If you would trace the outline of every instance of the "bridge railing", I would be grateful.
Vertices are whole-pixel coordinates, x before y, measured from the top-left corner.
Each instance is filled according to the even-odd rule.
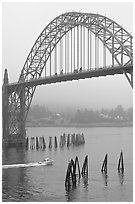
[[[108,65],[110,66],[98,67],[99,68],[84,69],[83,68],[75,69],[71,72],[69,72],[63,73],[65,72],[56,73],[50,76],[50,75],[42,77],[36,78],[37,79],[33,78],[29,79],[18,83],[17,82],[9,83],[8,86],[12,86],[18,84],[22,84],[33,81],[36,81],[40,79],[46,79],[60,77],[66,75],[76,74],[74,75],[78,74],[83,73],[96,71],[109,69],[121,67],[118,65]],[[131,65],[131,64],[127,65],[124,67],[127,67]]]

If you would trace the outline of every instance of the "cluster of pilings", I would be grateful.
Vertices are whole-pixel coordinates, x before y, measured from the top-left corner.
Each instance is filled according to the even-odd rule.
[[[80,169],[80,167],[78,158],[76,155],[75,161],[72,159],[69,161],[66,174],[65,183],[65,187],[66,191],[69,191],[71,189],[76,188],[77,184],[77,180],[79,183],[81,176],[86,179],[88,179],[88,155],[86,155],[82,168],[81,172]],[[123,152],[121,151],[118,163],[118,168],[117,166],[118,172],[120,175],[124,175],[124,165]],[[102,174],[106,176],[107,179],[107,161],[108,155],[106,154],[104,159],[103,162],[101,169]]]
[[[80,167],[78,158],[76,155],[75,162],[72,158],[71,161],[69,161],[66,174],[65,183],[65,188],[68,192],[71,188],[76,188],[77,181],[80,180],[81,176],[83,177],[87,177],[88,179],[88,155],[86,155],[82,168],[81,173],[80,171]]]
[[[60,147],[62,147],[66,145],[68,146],[66,147],[73,146],[78,146],[84,144],[85,144],[84,134],[82,133],[81,135],[80,133],[78,134],[72,133],[74,134],[68,134],[62,133],[64,134],[60,136]]]
[[[38,137],[26,137],[26,149],[39,149],[40,148],[45,149],[46,147],[45,138],[42,136]]]
[[[72,133],[74,134],[68,134],[62,133],[64,134],[60,136],[59,148],[60,147],[64,147],[66,145],[67,147],[72,146],[77,146],[81,145],[85,143],[84,134],[82,133],[81,135],[80,133],[78,134]],[[39,136],[41,137],[26,137],[26,149],[37,149],[42,148],[40,149],[45,149],[47,145],[46,146],[45,137],[43,136]],[[50,150],[52,147],[57,148],[58,146],[58,141],[56,135],[54,138],[54,143],[52,140],[52,136],[49,136],[49,144],[48,146]]]
[[[118,163],[118,168],[117,166],[118,172],[119,173],[124,174],[124,165],[123,152],[121,151]],[[107,175],[107,156],[109,155],[106,154],[102,165],[101,172]]]

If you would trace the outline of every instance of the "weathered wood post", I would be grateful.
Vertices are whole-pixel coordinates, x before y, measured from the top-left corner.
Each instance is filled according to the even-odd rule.
[[[36,149],[38,149],[39,148],[38,137],[36,137]]]
[[[35,147],[35,137],[31,137],[30,146],[33,150]]]
[[[33,144],[35,150],[36,148],[35,141],[35,137],[34,135],[33,140],[34,146]]]
[[[49,140],[49,147],[51,150],[52,146],[52,137],[50,135]]]
[[[66,176],[65,181],[65,186],[66,190],[69,190],[71,186],[74,187],[76,187],[76,171],[75,164],[73,160],[72,158],[68,165]]]
[[[71,165],[72,179],[72,183],[75,188],[76,186],[76,171],[75,164],[72,158],[71,160]]]
[[[47,148],[46,147],[45,140],[43,136],[43,149]]]
[[[82,144],[81,143],[81,136],[79,132],[78,137],[78,145]]]
[[[75,143],[77,146],[78,144],[78,134],[76,134]]]
[[[63,143],[63,147],[66,143],[66,135],[67,134],[63,133],[63,138],[62,136]]]
[[[81,137],[81,141],[83,145],[85,142],[84,135],[82,132]]]
[[[107,174],[107,155],[106,153],[105,158],[102,165],[101,171],[103,174],[103,172]]]
[[[43,136],[40,136],[39,139],[39,147],[42,148],[43,148]]]
[[[71,146],[70,145],[70,134],[68,134],[67,139],[67,147]]]
[[[118,165],[118,172],[123,174],[124,172],[124,165],[123,156],[123,152],[121,151],[119,160]]]
[[[60,141],[59,146],[62,147],[63,146],[62,143],[62,134],[60,137]]]
[[[76,155],[75,162],[75,173],[76,171],[77,166],[78,168],[79,178],[79,180],[81,176],[79,163],[78,157]]]
[[[54,147],[57,148],[58,144],[57,143],[57,137],[55,135]]]
[[[88,178],[88,155],[86,155],[83,165],[81,174],[83,175],[81,176],[87,176]]]
[[[27,136],[26,138],[26,149],[28,149],[29,145],[29,141]]]
[[[75,134],[72,134],[71,139],[71,144],[74,145],[75,145]]]
[[[30,137],[30,150],[32,147],[32,137]]]
[[[66,172],[65,185],[66,190],[69,190],[70,188],[70,184],[71,186],[70,181],[71,167],[71,162],[69,162],[68,165],[67,172]]]

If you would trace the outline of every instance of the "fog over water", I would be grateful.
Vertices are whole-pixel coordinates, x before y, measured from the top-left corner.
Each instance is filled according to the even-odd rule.
[[[2,26],[2,32],[3,36],[2,41],[3,42],[2,49],[2,58],[3,62],[2,67],[3,71],[1,75],[7,67],[9,75],[9,82],[13,82],[18,80],[21,70],[30,51],[34,43],[41,32],[49,22],[59,15],[66,12],[71,11],[76,11],[94,13],[98,13],[106,16],[114,20],[121,25],[130,33],[132,32],[133,28],[133,18],[132,3],[120,2],[122,3],[92,3],[88,2],[84,3],[80,2],[76,3],[67,2],[69,3],[29,3],[23,2],[25,3],[3,3]],[[108,76],[69,82],[66,82],[37,87],[32,103],[33,104],[44,104],[48,107],[57,106],[64,107],[62,106],[79,108],[82,107],[98,109],[103,108],[113,108],[120,104],[125,108],[132,106],[132,90],[127,80],[124,75],[115,75],[113,76]]]
[[[104,77],[92,79],[87,79],[76,81],[55,84],[43,86],[38,87],[36,91],[34,96],[33,105],[36,104],[45,104],[45,106],[50,107],[54,107],[52,106],[58,107],[79,108],[91,108],[95,109],[108,108],[116,108],[119,104],[126,108],[126,109],[132,106],[132,90],[125,77],[123,76],[117,76],[111,77],[107,76],[109,77]]]

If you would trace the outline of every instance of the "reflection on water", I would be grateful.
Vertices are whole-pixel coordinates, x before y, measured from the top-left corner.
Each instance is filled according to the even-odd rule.
[[[68,189],[67,191],[66,189],[66,195],[65,193],[66,197],[66,201],[73,202],[78,200],[78,196],[80,192],[79,189],[81,182],[80,184],[80,179],[78,179],[77,182],[76,187],[72,186],[69,188]]]
[[[88,177],[87,176],[82,178],[83,186],[86,191],[88,191]]]
[[[13,147],[11,148],[7,148],[9,149],[3,148],[3,155],[2,153],[3,159],[3,165],[6,164],[14,164],[21,163],[25,162],[25,149],[21,148],[23,147],[19,148],[19,147],[17,148]]]
[[[103,181],[104,181],[104,185],[107,186],[108,184],[108,175],[106,173],[102,173]]]
[[[77,195],[77,187],[73,187],[71,188],[69,189],[71,190],[66,191],[66,195],[67,201],[71,202],[76,201],[78,193]]]
[[[3,201],[8,199],[9,198],[14,201],[14,188],[16,188],[16,192],[17,192],[19,198],[23,197],[26,193],[29,188],[28,183],[28,179],[27,178],[25,169],[20,168],[16,169],[17,168],[10,168],[12,169],[7,169],[3,171],[2,172],[2,177],[4,182],[3,183],[2,189]],[[9,164],[13,163],[14,164],[21,163],[19,162],[25,163],[25,150],[21,148],[22,149],[16,148],[10,148],[8,149],[4,149],[3,152],[3,159],[4,163]],[[12,196],[13,194],[13,198]]]
[[[35,150],[33,149],[29,150],[18,148],[3,149],[3,165],[10,164],[26,163],[42,161],[43,159],[48,157],[54,160],[54,164],[52,166],[48,166],[24,168],[20,168],[2,169],[2,199],[9,202],[18,201],[44,202],[49,201],[53,202],[78,201],[91,201],[95,202],[102,201],[102,202],[109,201],[119,201],[124,202],[133,200],[133,174],[132,170],[133,158],[132,145],[133,141],[132,134],[132,128],[55,128],[28,128],[27,136],[45,135],[47,147],[43,150],[41,149]],[[82,168],[84,159],[87,154],[89,157],[88,166],[88,177],[84,177],[78,180],[76,187],[66,192],[64,184],[68,162],[73,158],[78,157],[80,165],[80,171]],[[54,148],[54,143],[51,149],[48,148],[49,140],[49,136],[52,136],[52,140],[56,135],[59,140],[59,136],[64,132],[68,133],[77,132],[83,132],[85,136],[85,145],[83,146],[75,147],[69,146],[69,148],[65,147],[61,148]],[[123,175],[117,173],[117,165],[120,149],[123,149],[124,155],[124,162],[126,170]],[[100,169],[101,167],[102,159],[105,153],[109,154],[108,168],[107,175],[101,173]]]
[[[122,173],[118,173],[119,180],[121,185],[123,185],[124,181],[124,174]]]

